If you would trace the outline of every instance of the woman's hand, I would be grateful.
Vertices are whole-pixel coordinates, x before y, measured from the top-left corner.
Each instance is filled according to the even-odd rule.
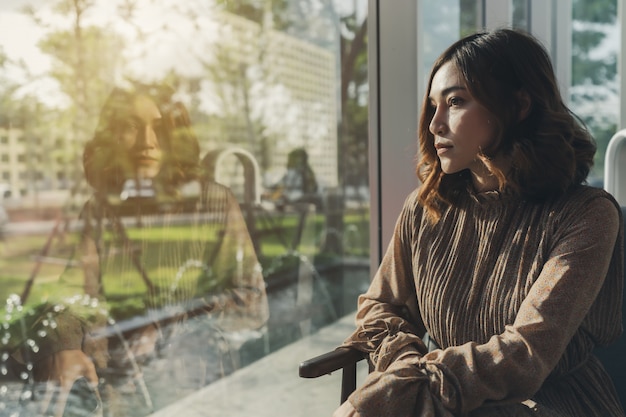
[[[71,350],[62,350],[38,362],[35,368],[35,380],[48,383],[47,384],[42,404],[42,411],[50,410],[55,417],[62,417],[68,397],[74,383],[79,379],[83,377],[87,379],[93,388],[96,395],[99,396],[97,391],[98,381],[98,377],[96,373],[96,369],[91,359],[82,351],[78,349]]]

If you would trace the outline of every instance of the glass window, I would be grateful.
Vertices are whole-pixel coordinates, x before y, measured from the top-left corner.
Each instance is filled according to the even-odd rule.
[[[619,80],[617,74],[617,62],[620,43],[619,27],[616,23],[617,15],[617,0],[574,0],[570,3],[572,8],[571,37],[571,56],[564,57],[570,62],[556,62],[555,66],[560,77],[571,75],[571,88],[564,88],[565,99],[571,108],[587,126],[596,140],[598,148],[593,169],[588,180],[593,185],[602,186],[605,152],[610,139],[618,129],[619,109]],[[457,39],[478,30],[483,24],[486,2],[479,0],[446,0],[437,2],[424,2],[418,22],[421,26],[419,30],[422,35],[418,42],[423,64],[420,68],[423,74],[427,74],[432,62],[444,48]],[[532,22],[531,0],[512,0],[509,26],[532,31],[544,31],[539,37],[548,45],[555,44],[549,48],[554,62],[558,54],[569,47],[557,32],[561,30],[563,6],[554,2],[544,10],[549,16],[549,22]],[[567,36],[570,36],[570,25],[563,25],[567,28]],[[538,2],[536,6],[546,7]],[[534,16],[542,19],[546,16]],[[548,30],[541,24],[549,26]],[[561,80],[565,83],[570,80]]]
[[[15,0],[0,7],[0,139],[8,144],[2,156],[3,170],[0,205],[0,299],[3,305],[0,351],[0,413],[39,416],[56,408],[91,410],[101,407],[113,415],[144,416],[170,405],[294,343],[355,310],[357,297],[370,283],[369,240],[367,6],[366,0],[304,1],[147,0],[41,1]],[[55,387],[39,382],[72,372],[70,366],[55,370],[51,362],[75,365],[73,392],[66,403],[57,401],[63,395],[43,395]],[[229,395],[244,399],[263,379],[232,387]],[[94,394],[87,381],[94,382],[98,395]]]
[[[594,1],[590,0],[574,0],[572,6],[572,86],[570,90],[570,104],[572,109],[583,121],[593,134],[598,147],[593,170],[590,176],[590,183],[601,186],[603,182],[604,162],[605,152],[609,141],[618,129],[619,115],[619,80],[617,72],[617,61],[620,48],[620,28],[616,23],[617,15],[617,0]]]

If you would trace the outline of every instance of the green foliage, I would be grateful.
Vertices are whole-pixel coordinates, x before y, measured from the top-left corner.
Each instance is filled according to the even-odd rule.
[[[339,166],[340,180],[346,185],[360,186],[367,184],[369,161],[367,147],[369,110],[367,97],[369,90],[367,44],[368,46],[367,27],[367,18],[359,22],[355,10],[353,13],[339,18],[342,26],[340,42],[341,46],[341,102],[342,118],[340,128],[340,162]]]
[[[596,140],[598,147],[593,175],[601,177],[605,152],[607,144],[617,127],[615,122],[611,120],[613,115],[599,114],[591,103],[610,100],[608,94],[618,94],[613,92],[617,76],[617,51],[611,51],[600,56],[597,52],[606,38],[608,28],[615,23],[617,11],[617,0],[573,0],[573,18],[575,22],[572,37],[572,80],[573,92],[571,97],[574,111],[582,118]],[[578,109],[592,108],[587,115]]]
[[[572,84],[575,85],[585,84],[602,85],[615,78],[617,74],[617,58],[615,54],[612,54],[603,59],[592,59],[590,55],[600,44],[604,40],[606,36],[604,32],[589,29],[587,30],[577,30],[573,32],[572,59]]]
[[[61,298],[54,301],[45,301],[23,307],[15,296],[8,299],[3,309],[2,319],[0,323],[3,329],[4,336],[0,342],[0,351],[13,352],[17,349],[22,349],[24,357],[30,356],[28,352],[37,354],[40,348],[54,333],[64,331],[63,326],[74,325],[74,322],[69,322],[65,319],[70,316],[81,323],[88,324],[102,323],[109,317],[107,305],[95,299],[83,295],[66,298]]]
[[[124,49],[124,42],[122,37],[101,27],[91,26],[82,28],[79,37],[74,30],[51,31],[39,44],[39,48],[42,52],[53,58],[53,68],[50,75],[57,80],[61,88],[75,104],[83,104],[81,100],[91,99],[89,103],[93,108],[98,109],[112,85],[115,71],[122,63],[122,55],[118,52]]]
[[[280,30],[284,30],[290,27],[294,22],[288,11],[290,0],[217,0],[216,3],[221,9],[246,18],[259,24],[264,24],[265,13],[272,13],[272,24],[275,29]]]
[[[460,17],[460,37],[467,36],[475,32],[478,28],[478,9],[476,0],[460,0],[459,4],[461,12]]]
[[[617,0],[573,0],[573,20],[595,23],[606,23],[611,24],[615,22],[617,13]]]

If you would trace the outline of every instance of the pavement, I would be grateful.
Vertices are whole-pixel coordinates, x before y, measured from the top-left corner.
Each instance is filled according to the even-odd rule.
[[[175,403],[152,414],[151,417],[288,417],[330,417],[339,404],[341,381],[341,371],[315,379],[306,379],[298,377],[298,369],[300,362],[332,350],[350,334],[354,328],[354,314],[349,314],[338,321],[253,363]],[[367,365],[363,361],[357,375],[362,380],[367,373]]]

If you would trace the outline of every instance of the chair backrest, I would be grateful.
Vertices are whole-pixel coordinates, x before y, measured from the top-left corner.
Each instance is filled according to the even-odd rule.
[[[626,128],[617,132],[611,139],[608,144],[605,156],[604,177],[604,188],[615,197],[622,207],[626,206]]]
[[[623,405],[626,406],[626,332],[624,332],[618,341],[610,346],[597,349],[596,353],[613,380],[619,397]],[[624,301],[622,305],[622,322],[626,324],[626,284],[624,287]],[[626,219],[626,206],[622,205],[622,216]],[[626,260],[626,245],[624,245],[624,257]],[[626,237],[626,221],[624,223],[624,233]],[[626,280],[626,267],[624,280]]]
[[[622,207],[623,218],[626,218],[626,128],[614,134],[608,145],[605,156],[604,179],[604,187],[606,191],[613,195]],[[597,353],[613,380],[623,405],[626,406],[626,332],[616,343],[608,348],[599,349]],[[626,300],[622,307],[622,314],[623,322],[626,323]],[[626,245],[624,256],[626,260]],[[624,298],[626,299],[626,286]],[[626,220],[624,223],[626,229]]]

